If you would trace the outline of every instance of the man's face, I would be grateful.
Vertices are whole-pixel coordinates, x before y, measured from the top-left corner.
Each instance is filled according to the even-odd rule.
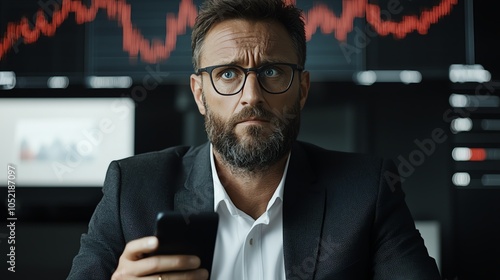
[[[282,94],[270,94],[261,88],[255,72],[249,72],[244,88],[238,93],[231,96],[225,96],[218,94],[212,86],[209,74],[204,73],[200,76],[191,75],[191,88],[201,114],[205,115],[205,124],[209,139],[224,161],[234,167],[249,171],[256,171],[264,169],[281,159],[289,152],[292,143],[297,136],[300,123],[300,111],[305,103],[309,87],[309,73],[296,71],[290,88]],[[288,34],[282,25],[274,22],[252,22],[244,20],[235,19],[221,22],[215,25],[208,33],[203,44],[199,64],[201,68],[215,65],[232,64],[247,68],[252,68],[276,62],[297,64],[298,59],[291,40]]]

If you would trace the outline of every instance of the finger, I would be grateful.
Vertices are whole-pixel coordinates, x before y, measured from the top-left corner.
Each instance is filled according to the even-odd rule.
[[[145,274],[153,274],[161,272],[172,271],[178,271],[176,272],[192,270],[199,268],[201,262],[199,257],[190,255],[160,255],[158,256],[154,256],[142,259],[136,262],[136,265],[141,267],[141,271]]]
[[[125,259],[134,261],[143,258],[144,254],[150,253],[156,250],[158,246],[158,239],[154,236],[149,236],[151,237],[146,237],[134,240],[129,242],[126,246],[123,253],[122,252],[121,258],[125,258]]]
[[[154,275],[153,277],[149,277],[146,279],[156,280],[160,280],[158,279],[165,280],[207,280],[209,275],[208,271],[205,269],[197,269],[195,270],[178,272],[162,273],[164,274]]]

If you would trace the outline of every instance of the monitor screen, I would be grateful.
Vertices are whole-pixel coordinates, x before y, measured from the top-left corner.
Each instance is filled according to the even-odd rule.
[[[152,0],[146,2],[137,0],[117,1],[113,0],[93,1],[41,1],[37,2],[9,0],[0,2],[0,71],[16,73],[17,87],[62,87],[66,85],[83,84],[88,87],[129,87],[133,84],[148,84],[189,83],[189,76],[193,71],[191,60],[191,31],[202,0],[178,0],[174,1]],[[429,77],[447,79],[449,65],[465,63],[466,30],[464,1],[446,0],[403,1],[397,0],[340,0],[336,1],[288,0],[303,10],[307,41],[307,60],[305,68],[311,72],[314,81],[351,81],[357,72],[369,70],[418,70],[425,79]],[[50,77],[55,77],[65,83],[55,83]]]
[[[111,161],[133,155],[134,151],[134,133],[135,109],[133,101],[127,98],[1,98],[0,103],[0,128],[2,132],[2,145],[0,145],[0,166],[14,165],[17,171],[16,186],[37,187],[102,186],[107,168]],[[0,182],[7,182],[7,172],[0,172]]]

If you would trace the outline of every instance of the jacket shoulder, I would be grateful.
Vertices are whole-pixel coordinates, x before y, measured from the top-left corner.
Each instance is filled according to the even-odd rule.
[[[193,146],[180,146],[170,147],[163,150],[150,152],[136,155],[115,161],[120,165],[121,168],[132,169],[136,171],[143,171],[151,168],[155,169],[159,168],[171,168],[176,165],[181,166],[198,154],[204,145],[195,147]]]
[[[326,165],[330,164],[337,165],[341,163],[350,165],[353,164],[364,166],[380,165],[385,159],[369,154],[331,150],[326,149],[315,145],[310,143],[298,141],[299,147],[303,149],[310,161],[312,165],[317,165],[321,162],[321,165]]]
[[[390,172],[397,173],[394,169],[392,161],[368,154],[328,150],[309,143],[299,142],[298,144],[304,155],[302,157],[309,165],[317,180],[321,182],[336,182],[336,184],[327,184],[328,188],[337,188],[341,185],[350,186],[346,188],[355,191],[363,191],[368,190],[375,193],[385,173],[389,170]],[[292,158],[294,156],[292,151]]]
[[[171,147],[158,151],[149,152],[136,155],[122,159],[116,161],[122,164],[134,164],[160,160],[160,161],[169,160],[177,158],[182,158],[192,150],[195,148],[188,146],[174,146],[176,147]]]
[[[118,167],[122,185],[124,189],[131,184],[136,191],[138,185],[147,186],[151,189],[173,183],[178,184],[186,177],[186,173],[190,170],[195,158],[205,146],[191,147],[193,146],[177,146],[158,151],[150,152],[115,161],[114,162]]]

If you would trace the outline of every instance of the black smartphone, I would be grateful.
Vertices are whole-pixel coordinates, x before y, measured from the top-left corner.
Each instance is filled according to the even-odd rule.
[[[178,212],[171,212],[161,212],[157,215],[156,228],[155,234],[159,241],[159,248],[151,255],[195,255],[199,257],[201,261],[200,267],[206,269],[211,272],[219,218],[218,213],[214,212],[201,212],[187,216]]]

